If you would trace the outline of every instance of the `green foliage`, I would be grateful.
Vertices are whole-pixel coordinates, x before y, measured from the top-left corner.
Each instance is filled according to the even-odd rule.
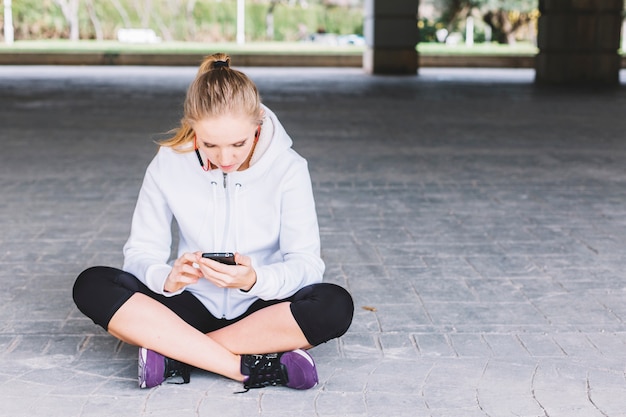
[[[532,41],[535,37],[538,14],[538,0],[431,0],[431,4],[439,10],[439,16],[432,22],[425,22],[431,25],[444,26],[450,32],[465,33],[466,17],[474,16],[474,41],[480,42],[487,40],[487,35],[491,39],[501,43],[513,44],[517,41]]]
[[[477,8],[492,10],[498,10],[500,9],[509,11],[528,12],[532,11],[538,7],[538,0],[472,0],[473,3],[475,3]]]
[[[320,28],[324,29],[324,31],[328,33],[347,34],[363,34],[363,16],[360,10],[350,13],[346,13],[344,9],[337,7],[329,7],[322,10],[322,18]]]
[[[47,37],[52,34],[60,34],[65,32],[65,20],[60,9],[54,4],[52,0],[14,0],[12,3],[13,17],[16,39],[29,39]],[[4,12],[3,7],[0,12]]]
[[[192,39],[186,39],[182,36],[181,40],[212,41],[222,41],[235,39],[236,33],[236,3],[231,1],[227,2],[203,1],[197,3],[193,11],[193,18],[195,26],[195,33]]]
[[[443,24],[435,22],[429,19],[425,18],[421,18],[418,20],[419,36],[419,42],[437,42],[436,31],[444,26]]]
[[[323,11],[321,6],[310,6],[305,9],[301,7],[292,8],[285,5],[280,5],[274,9],[275,29],[274,40],[285,41],[289,41],[300,40],[303,36],[317,31],[320,27],[321,15]]]
[[[89,2],[92,6],[104,39],[115,39],[117,30],[124,27],[151,28],[164,40],[212,42],[234,41],[236,34],[237,0],[197,0],[191,13],[187,13],[188,0],[79,0],[79,30],[81,39],[96,39],[96,30],[87,8]],[[246,37],[248,41],[279,40],[291,41],[301,39],[321,28],[329,33],[346,34],[362,34],[363,20],[361,8],[340,7],[325,5],[320,1],[310,0],[306,8],[299,2],[280,2],[274,9],[274,26],[273,37],[267,34],[267,18],[271,0],[246,0]],[[55,0],[13,0],[13,19],[15,30],[15,39],[56,39],[68,37],[69,29],[66,19]]]

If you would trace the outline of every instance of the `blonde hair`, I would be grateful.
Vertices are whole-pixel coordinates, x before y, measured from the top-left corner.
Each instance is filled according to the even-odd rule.
[[[191,126],[195,122],[205,118],[217,117],[227,114],[232,114],[249,117],[252,123],[261,124],[262,111],[260,95],[256,86],[245,74],[230,67],[230,56],[223,53],[216,53],[206,57],[201,64],[194,80],[189,86],[184,104],[184,114],[179,127],[171,131],[175,136],[159,142],[159,145],[169,147],[182,152],[191,151],[191,148],[181,149],[182,146],[193,140],[195,134]]]

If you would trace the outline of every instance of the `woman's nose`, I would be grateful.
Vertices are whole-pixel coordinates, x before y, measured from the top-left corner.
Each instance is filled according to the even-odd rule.
[[[220,150],[218,156],[219,160],[218,162],[222,165],[229,165],[232,160],[232,155],[230,151],[228,150]]]

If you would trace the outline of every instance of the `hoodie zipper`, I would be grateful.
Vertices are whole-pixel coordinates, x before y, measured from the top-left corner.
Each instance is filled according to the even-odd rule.
[[[225,192],[225,215],[224,222],[223,239],[221,247],[225,249],[225,246],[227,239],[230,226],[230,198],[228,186],[228,174],[223,172],[223,185]],[[228,288],[223,288],[222,319],[225,319],[227,314],[228,308]]]
[[[237,204],[239,192],[241,188],[241,183],[236,183],[234,187],[234,201],[231,201],[231,193],[233,190],[229,187],[228,174],[223,172],[223,185],[225,192],[225,213],[224,222],[223,239],[221,247],[225,250],[236,252],[238,244],[237,239],[238,231],[235,223],[234,233],[235,244],[235,248],[226,248],[226,244],[233,225],[231,223],[236,222],[236,218],[231,215],[231,211],[238,209]],[[223,291],[222,318],[224,320],[227,316],[227,312],[229,309],[229,289],[224,287]]]
[[[223,185],[225,192],[225,212],[224,221],[223,238],[221,248],[228,249],[225,246],[228,239],[228,234],[230,227],[230,207],[231,209],[230,195],[228,185],[228,178],[226,173],[223,173]]]

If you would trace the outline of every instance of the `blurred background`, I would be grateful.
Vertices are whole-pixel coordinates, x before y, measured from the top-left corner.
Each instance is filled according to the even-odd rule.
[[[363,34],[363,18],[364,0],[11,0],[3,0],[0,38],[3,42],[43,40],[119,41],[132,43],[189,42],[213,43],[226,42],[311,42],[329,45],[362,47],[364,43]],[[538,0],[419,0],[418,23],[421,44],[427,48],[430,44],[450,47],[469,46],[506,45],[531,51],[536,48],[538,12]],[[13,40],[7,30],[13,27]]]

